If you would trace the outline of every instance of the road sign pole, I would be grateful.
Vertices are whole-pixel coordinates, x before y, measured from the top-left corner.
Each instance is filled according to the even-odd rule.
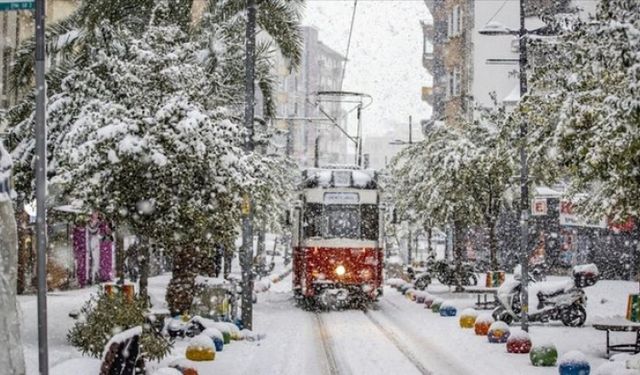
[[[36,47],[35,53],[36,71],[36,108],[35,125],[36,147],[36,222],[37,254],[38,298],[37,302],[38,324],[39,370],[41,375],[48,375],[48,369],[47,309],[46,296],[47,289],[46,268],[47,229],[46,216],[46,164],[47,160],[46,151],[46,93],[45,70],[45,0],[36,0],[35,17],[35,25]]]

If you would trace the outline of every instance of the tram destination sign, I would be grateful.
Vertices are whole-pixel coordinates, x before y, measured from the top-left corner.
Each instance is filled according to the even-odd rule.
[[[359,194],[350,192],[328,192],[324,194],[324,204],[359,204]]]
[[[35,0],[0,0],[0,11],[24,10],[30,10],[35,8]]]

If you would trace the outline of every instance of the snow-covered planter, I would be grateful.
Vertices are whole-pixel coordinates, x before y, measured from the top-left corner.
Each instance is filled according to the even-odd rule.
[[[492,323],[488,331],[487,335],[489,343],[506,343],[510,335],[510,329],[508,325],[504,322],[500,321],[495,321],[497,322]]]
[[[478,315],[478,313],[475,309],[471,308],[467,308],[461,312],[459,322],[461,328],[474,328],[475,322]]]
[[[440,308],[444,300],[440,298],[436,298],[433,302],[431,306],[431,308],[432,312],[437,313],[439,313]]]
[[[507,352],[510,353],[525,354],[530,352],[532,346],[532,342],[528,333],[524,331],[520,330],[514,330],[509,336],[507,340]]]
[[[456,316],[457,312],[457,308],[451,303],[449,302],[443,302],[440,307],[439,312],[440,316],[445,317],[452,317]]]
[[[499,287],[504,283],[505,279],[505,271],[488,271],[486,275],[485,284],[486,287]]]
[[[488,333],[490,327],[495,321],[491,314],[485,313],[478,316],[475,321],[474,326],[474,330],[476,335],[486,336]]]
[[[590,366],[586,358],[582,352],[576,350],[565,353],[560,359],[559,361],[559,375],[590,375]]]
[[[215,358],[215,350],[214,345],[210,337],[201,334],[191,339],[189,345],[186,350],[186,358],[193,361],[213,361]]]
[[[529,354],[530,359],[533,366],[555,366],[558,358],[558,353],[555,345],[548,343],[542,344],[534,345],[531,350]]]

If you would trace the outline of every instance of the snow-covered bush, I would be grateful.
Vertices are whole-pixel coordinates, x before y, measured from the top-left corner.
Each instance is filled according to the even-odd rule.
[[[144,326],[141,337],[141,348],[144,358],[155,360],[160,359],[167,355],[171,348],[170,343],[163,337],[157,333],[147,324],[145,316],[146,312],[145,301],[139,298],[130,299],[120,292],[108,295],[101,290],[97,295],[93,295],[91,299],[85,303],[80,312],[79,319],[68,333],[67,338],[71,345],[77,348],[84,354],[99,358],[101,357],[105,346],[112,336],[125,330],[138,326]]]

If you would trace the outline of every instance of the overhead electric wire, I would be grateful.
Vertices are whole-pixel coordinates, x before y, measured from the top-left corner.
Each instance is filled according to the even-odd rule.
[[[349,33],[348,41],[345,55],[345,59],[343,65],[342,75],[340,83],[340,90],[342,90],[345,73],[349,55],[350,47],[354,25],[358,0],[354,0],[354,4]]]

